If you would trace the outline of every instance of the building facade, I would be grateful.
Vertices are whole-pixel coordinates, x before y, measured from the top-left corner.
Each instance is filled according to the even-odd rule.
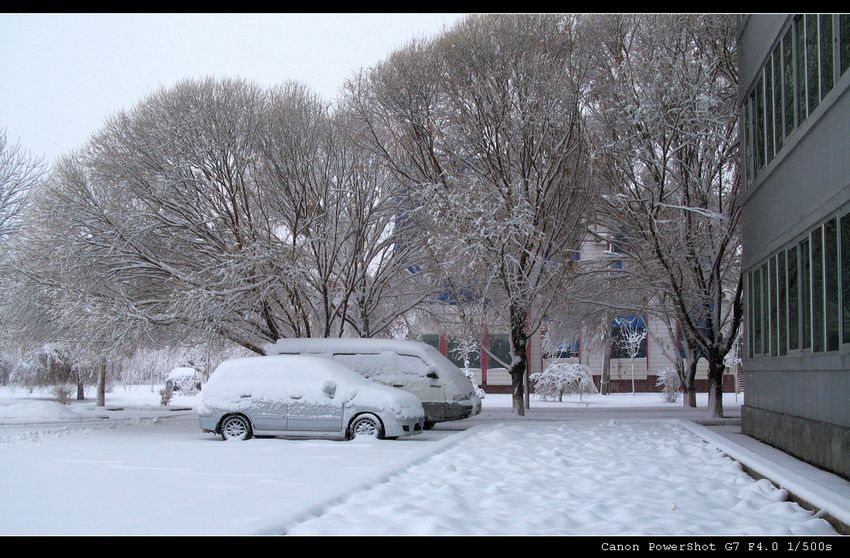
[[[740,19],[739,44],[742,168],[745,183],[742,225],[746,347],[743,366],[747,397],[741,414],[744,433],[826,469],[850,478],[850,70],[850,14],[746,15]]]

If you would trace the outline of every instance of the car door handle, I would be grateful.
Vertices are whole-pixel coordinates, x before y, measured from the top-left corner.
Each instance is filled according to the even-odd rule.
[[[251,398],[251,394],[243,394],[239,397],[244,398]]]
[[[393,384],[392,387],[400,388],[403,387],[403,384]]]
[[[433,387],[438,388],[443,386],[439,385],[431,384],[430,387]]]
[[[297,400],[302,398],[304,396],[302,395],[291,395],[290,397],[291,399],[295,399]]]

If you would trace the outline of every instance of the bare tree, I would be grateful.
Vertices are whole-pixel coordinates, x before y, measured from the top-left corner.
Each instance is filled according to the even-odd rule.
[[[643,269],[649,282],[660,283],[670,296],[685,336],[709,363],[709,413],[722,417],[722,392],[723,358],[731,348],[742,317],[739,224],[741,209],[737,127],[738,114],[734,16],[630,16],[593,17],[600,40],[594,100],[589,106],[597,125],[594,143],[610,189],[600,205],[609,228],[629,231],[628,256]]]
[[[588,68],[577,18],[545,15],[539,16],[471,16],[433,41],[412,43],[351,84],[348,101],[370,130],[373,148],[383,156],[399,181],[407,187],[415,209],[413,213],[443,279],[442,285],[457,306],[467,305],[467,315],[487,312],[492,320],[506,324],[510,332],[512,359],[509,370],[512,380],[514,413],[525,414],[523,381],[527,373],[526,351],[530,337],[539,327],[553,293],[565,288],[568,254],[583,233],[590,190],[585,125],[580,109]]]
[[[44,175],[45,169],[41,159],[34,157],[18,144],[13,145],[8,142],[5,130],[0,129],[0,242],[2,242],[18,228],[20,214],[30,190]]]
[[[619,317],[614,319],[619,331],[613,340],[617,347],[624,351],[630,360],[632,392],[634,397],[635,393],[634,358],[639,354],[644,345],[647,335],[645,328],[639,315],[630,317]]]

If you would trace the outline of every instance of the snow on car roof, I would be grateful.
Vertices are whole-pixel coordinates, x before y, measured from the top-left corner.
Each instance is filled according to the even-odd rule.
[[[355,348],[359,351],[365,351],[376,353],[388,351],[406,353],[414,355],[424,353],[440,353],[432,346],[422,342],[406,340],[363,338],[284,338],[267,347],[267,354],[278,354],[288,352],[304,352],[317,351],[335,353],[346,353]]]
[[[175,367],[168,373],[167,379],[175,379],[188,377],[192,377],[196,375],[196,369],[189,367]]]
[[[269,355],[232,359],[222,362],[211,376],[221,379],[225,377],[254,377],[272,374],[278,375],[287,371],[296,371],[305,376],[321,376],[331,379],[361,383],[368,381],[342,364],[330,360],[317,357],[298,355]]]

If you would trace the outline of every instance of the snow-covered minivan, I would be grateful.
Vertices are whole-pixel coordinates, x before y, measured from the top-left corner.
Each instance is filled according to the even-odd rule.
[[[199,425],[202,431],[220,434],[224,440],[245,440],[257,435],[304,437],[389,438],[419,434],[424,428],[425,416],[421,402],[412,394],[371,381],[340,364],[316,357],[279,355],[233,359],[222,362],[211,375],[202,392],[198,407]]]
[[[421,400],[426,416],[425,428],[429,429],[439,422],[463,419],[481,413],[481,400],[476,394],[474,385],[458,368],[435,348],[425,343],[402,340],[347,338],[292,338],[282,339],[267,348],[267,354],[309,355],[329,359],[341,363],[369,379],[410,392]]]

